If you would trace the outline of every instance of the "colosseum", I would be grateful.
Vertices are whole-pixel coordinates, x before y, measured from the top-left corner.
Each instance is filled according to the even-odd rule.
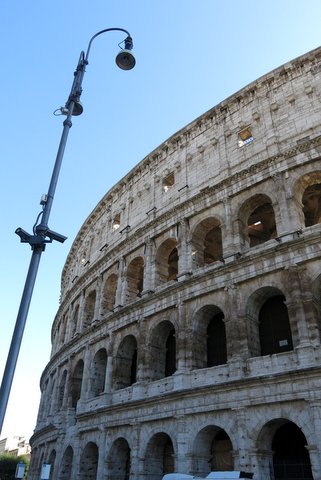
[[[74,241],[62,272],[61,302],[52,327],[52,353],[41,379],[41,400],[36,428],[31,440],[33,451],[28,479],[37,480],[45,467],[53,480],[161,480],[164,473],[179,472],[204,478],[211,471],[252,471],[255,480],[321,479],[321,251],[321,47],[268,73],[228,98],[173,135],[139,163],[106,194],[85,221]]]

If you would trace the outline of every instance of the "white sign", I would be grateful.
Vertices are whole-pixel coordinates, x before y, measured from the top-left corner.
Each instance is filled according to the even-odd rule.
[[[41,474],[40,480],[49,480],[50,478],[50,473],[51,465],[45,463],[42,465]]]
[[[20,479],[22,479],[24,475],[25,471],[25,467],[26,467],[25,463],[21,462],[19,462],[16,467],[15,478]]]

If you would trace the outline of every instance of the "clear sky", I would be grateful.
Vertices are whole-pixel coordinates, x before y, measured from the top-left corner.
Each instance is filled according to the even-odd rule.
[[[41,373],[49,359],[51,325],[59,304],[60,276],[66,257],[79,228],[106,191],[155,148],[178,130],[229,96],[264,74],[321,44],[321,0],[223,0],[38,0],[0,0],[0,40],[2,48],[0,86],[2,111],[0,118],[1,153],[0,201],[2,230],[0,237],[1,256],[0,297],[0,370],[1,378],[8,351],[31,253],[29,245],[20,243],[14,231],[19,226],[30,232],[41,209],[39,203],[41,195],[47,192],[62,128],[63,117],[54,117],[51,112],[64,104],[68,97],[80,51],[85,50],[92,35],[105,28],[114,27],[126,28],[132,34],[137,65],[134,70],[127,72],[117,69],[114,59],[124,35],[114,32],[105,34],[94,41],[83,85],[84,114],[74,119],[67,146],[49,224],[50,228],[69,237],[65,244],[54,243],[47,246],[41,261],[2,435],[31,435],[35,426],[39,399],[39,381]]]

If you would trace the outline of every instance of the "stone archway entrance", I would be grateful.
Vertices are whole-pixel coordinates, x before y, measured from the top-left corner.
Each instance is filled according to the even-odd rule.
[[[273,460],[274,480],[306,480],[313,479],[309,455],[308,451],[306,448],[307,442],[305,437],[300,428],[291,422],[288,422],[278,428],[274,435],[272,442]]]

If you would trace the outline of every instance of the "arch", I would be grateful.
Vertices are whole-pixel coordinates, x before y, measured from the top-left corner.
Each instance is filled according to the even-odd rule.
[[[77,403],[81,396],[81,391],[83,376],[84,367],[84,363],[82,359],[80,359],[77,363],[73,371],[73,373],[71,379],[71,405],[72,409],[77,407]]]
[[[99,454],[98,446],[93,442],[89,442],[85,447],[81,455],[80,461],[79,476],[78,475],[79,480],[97,480],[97,474]]]
[[[59,479],[62,480],[71,480],[72,478],[73,457],[74,455],[72,447],[69,445],[65,450],[60,464]]]
[[[245,244],[251,247],[262,244],[271,239],[276,238],[277,234],[274,209],[270,197],[264,194],[256,194],[244,202],[240,209],[241,232],[240,232]]]
[[[301,430],[298,426],[291,422],[287,422],[279,427],[277,431],[275,432],[272,443],[274,476],[275,480],[279,480],[295,478],[299,478],[300,480],[313,479],[309,454],[306,448],[307,442],[305,437]]]
[[[316,224],[321,223],[321,171],[313,171],[307,173],[299,178],[295,183],[294,188],[294,196],[296,201],[296,205],[298,205],[298,215],[302,227],[308,227]]]
[[[116,300],[116,295],[118,278],[116,274],[114,273],[110,275],[109,276],[104,285],[103,291],[102,294],[102,298],[101,315],[105,315],[109,312],[113,310]]]
[[[177,367],[176,352],[176,340],[175,329],[173,325],[170,321],[166,320],[159,323],[154,329],[151,335],[150,344],[151,380],[157,380],[169,376],[175,373]]]
[[[295,423],[285,418],[278,418],[270,421],[264,425],[258,437],[258,444],[259,452],[262,452],[262,472],[267,472],[271,473],[271,469],[275,480],[282,480],[293,479],[308,480],[313,479],[309,454],[307,447],[307,441],[302,429],[298,427]]]
[[[229,471],[234,470],[233,447],[230,439],[225,430],[217,426],[207,426],[200,431],[196,436],[193,444],[192,465],[193,475],[202,477],[206,477],[209,471]]]
[[[72,317],[72,329],[71,336],[73,337],[77,331],[77,328],[79,316],[79,304],[77,304],[74,309],[74,311]]]
[[[218,261],[223,261],[222,235],[220,221],[214,217],[210,217],[201,221],[194,230],[192,237],[192,248],[193,262],[196,268]]]
[[[129,386],[136,382],[137,370],[137,343],[136,338],[132,335],[127,335],[121,342],[118,348],[115,360],[114,387],[116,390],[128,387]]]
[[[226,331],[225,330],[224,315],[218,306],[211,305],[206,305],[199,310],[194,317],[193,326],[194,349],[193,354],[193,368],[205,368],[225,364],[227,360]]]
[[[65,394],[66,384],[67,374],[67,370],[64,370],[61,376],[61,378],[58,389],[57,408],[57,410],[60,410],[62,407]]]
[[[48,464],[50,464],[50,473],[49,480],[53,480],[55,471],[56,452],[56,450],[53,449],[50,453],[48,460]]]
[[[178,259],[177,240],[173,238],[169,238],[162,243],[158,249],[156,256],[156,264],[159,284],[165,283],[169,281],[177,279],[178,269]]]
[[[261,355],[265,355],[293,350],[292,335],[289,320],[287,308],[285,304],[285,297],[282,295],[274,295],[265,301],[260,310],[259,315],[259,331]]]
[[[142,257],[137,257],[132,260],[128,266],[127,271],[127,302],[141,296],[143,290],[144,268],[144,261]]]
[[[128,443],[126,439],[122,438],[118,438],[118,439],[114,441],[110,449],[109,453],[107,457],[107,468],[108,478],[111,480],[129,480],[130,476],[131,466],[131,450]]]
[[[95,397],[104,392],[105,384],[105,380],[107,364],[107,353],[105,347],[97,351],[92,362],[91,373],[90,392],[91,396]]]
[[[292,335],[289,320],[287,309],[285,302],[285,297],[280,289],[272,286],[265,286],[255,291],[249,298],[247,306],[247,316],[248,344],[251,356],[257,356],[278,353],[293,349]],[[281,322],[278,319],[280,314]],[[276,312],[278,316],[275,316]]]
[[[163,432],[159,432],[154,435],[150,440],[147,445],[145,457],[146,459],[145,470],[145,474],[147,478],[151,478],[154,480],[162,480],[163,475],[175,472],[174,453],[174,448],[173,443],[169,435]]]
[[[83,323],[83,328],[87,327],[91,324],[94,319],[95,306],[96,300],[96,292],[97,291],[93,290],[87,295],[85,302],[84,314]]]

